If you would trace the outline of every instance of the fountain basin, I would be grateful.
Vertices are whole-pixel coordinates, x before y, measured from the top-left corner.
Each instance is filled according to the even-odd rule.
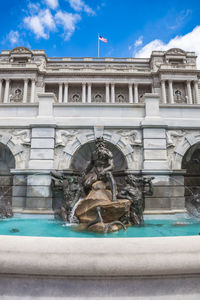
[[[126,233],[122,230],[113,233],[103,234],[85,231],[79,231],[79,226],[71,226],[62,221],[55,220],[53,215],[35,215],[17,214],[12,218],[0,220],[0,235],[24,236],[53,237],[78,238],[124,238],[150,237],[179,236],[197,236],[200,230],[200,224],[198,219],[192,218],[185,214],[163,215],[144,215],[144,224],[140,226],[134,226],[128,227]]]
[[[59,276],[112,276],[116,277],[125,276],[147,276],[189,274],[199,274],[200,266],[200,236],[180,237],[140,238],[131,239],[127,238],[123,239],[90,239],[86,238],[82,239],[71,238],[67,239],[60,238],[38,237],[0,236],[0,274]]]
[[[9,233],[11,235],[0,235],[0,284],[2,295],[15,295],[15,299],[33,299],[40,290],[39,300],[44,296],[49,297],[61,295],[65,299],[71,299],[70,294],[79,299],[85,299],[90,293],[94,295],[93,299],[99,299],[100,294],[105,300],[107,295],[122,299],[140,299],[141,294],[143,299],[149,299],[149,293],[160,297],[164,295],[167,297],[178,294],[183,299],[199,299],[200,257],[200,236],[187,236],[132,238],[109,238],[114,235],[127,234],[122,231],[105,235],[107,238],[85,238],[83,231],[80,238],[42,237],[36,236],[18,236],[22,231]],[[177,216],[170,216],[175,221],[174,230],[186,228]],[[49,216],[39,220],[35,215],[31,218],[41,227],[41,220],[48,222]],[[145,216],[145,222],[152,221],[152,216]],[[154,221],[159,224],[160,216],[155,216]],[[166,222],[169,216],[162,216]],[[200,226],[196,224],[196,230]],[[160,230],[161,226],[155,226]],[[15,220],[9,219],[4,222]]]

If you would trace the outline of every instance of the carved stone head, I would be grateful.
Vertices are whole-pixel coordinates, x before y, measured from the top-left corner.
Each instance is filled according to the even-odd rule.
[[[105,149],[105,142],[103,137],[100,137],[96,139],[95,143],[97,148],[101,148],[104,147]]]

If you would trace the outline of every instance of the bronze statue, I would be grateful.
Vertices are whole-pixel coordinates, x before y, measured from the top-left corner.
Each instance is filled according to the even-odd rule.
[[[2,204],[0,207],[0,218],[9,218],[13,217],[12,207],[10,201],[6,201],[8,202]]]
[[[153,193],[152,177],[148,178],[137,177],[132,174],[127,175],[123,173],[126,184],[121,188],[119,193],[117,193],[117,186],[112,173],[114,168],[113,155],[111,151],[106,146],[104,139],[102,137],[95,140],[96,147],[92,154],[91,159],[81,177],[79,173],[76,175],[72,172],[67,175],[62,172],[52,172],[52,177],[55,185],[57,185],[63,192],[63,200],[59,214],[64,221],[71,221],[71,215],[75,216],[80,224],[85,224],[84,229],[99,232],[105,232],[116,231],[120,229],[126,230],[126,225],[134,224],[139,225],[143,222],[144,200],[145,195],[152,195]]]
[[[62,172],[52,172],[52,178],[56,184],[60,186],[60,187],[63,191],[63,199],[61,208],[59,213],[61,217],[64,221],[69,221],[70,216],[73,208],[74,206],[81,196],[82,190],[78,176],[72,176],[66,175]]]
[[[115,202],[117,201],[116,197],[117,191],[116,184],[115,182],[111,171],[112,171],[114,167],[113,158],[112,152],[108,149],[106,147],[104,139],[102,137],[96,139],[96,148],[92,155],[91,161],[89,163],[84,173],[83,174],[83,182],[86,193],[91,189],[92,184],[99,180],[105,182],[109,182],[112,193],[112,201]]]
[[[138,178],[133,175],[128,175],[125,180],[126,180],[126,186],[122,188],[122,190],[118,193],[117,197],[119,198],[126,199],[130,200],[131,204],[130,209],[130,214],[129,219],[132,224],[136,224],[138,225],[142,223],[143,221],[144,201],[144,196],[147,195],[152,195],[153,193],[153,188],[152,181],[153,177],[149,178]],[[148,184],[148,191],[145,190],[145,188]]]

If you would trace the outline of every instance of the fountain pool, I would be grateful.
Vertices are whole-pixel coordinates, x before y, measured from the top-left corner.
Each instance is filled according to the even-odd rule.
[[[128,227],[126,233],[122,230],[117,232],[102,234],[86,231],[79,231],[79,225],[69,225],[62,221],[55,220],[53,215],[37,215],[15,214],[13,218],[5,219],[0,220],[0,235],[23,236],[49,237],[84,238],[125,238],[148,237],[184,236],[197,236],[200,231],[200,220],[185,214],[161,215],[144,215],[144,224],[141,225]]]

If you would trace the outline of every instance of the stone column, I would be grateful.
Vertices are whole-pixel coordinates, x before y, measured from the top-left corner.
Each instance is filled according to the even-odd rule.
[[[129,103],[133,103],[133,93],[132,84],[129,84]]]
[[[106,83],[106,103],[109,103],[110,101],[110,94],[109,83]]]
[[[87,102],[90,103],[91,103],[91,90],[92,84],[90,83],[88,83],[88,87],[87,98]]]
[[[134,102],[137,103],[139,102],[138,93],[138,85],[136,82],[134,85]]]
[[[59,97],[58,102],[61,103],[62,103],[63,95],[63,83],[59,83],[59,94],[58,99]]]
[[[200,104],[199,94],[198,85],[198,81],[196,81],[198,80],[194,81],[194,85],[195,99],[196,104]]]
[[[26,103],[27,102],[27,98],[28,86],[28,79],[26,79],[24,80],[24,84],[23,99],[23,103]]]
[[[161,102],[165,104],[166,103],[167,103],[166,95],[166,91],[165,80],[161,80],[161,93],[162,97]]]
[[[159,98],[160,98],[158,94],[145,94],[145,117],[141,124],[143,128],[143,136],[144,158],[144,169],[149,170],[158,170],[162,169],[169,170],[167,158],[166,135],[165,128],[166,126],[164,121],[160,115],[159,102]]]
[[[54,143],[55,129],[47,126],[45,127],[32,127],[31,140],[31,149],[30,154],[29,169],[31,170],[31,174],[27,176],[27,189],[26,202],[25,209],[32,209],[39,210],[43,209],[50,210],[52,209],[52,202],[51,179],[50,170],[53,169],[54,153]]]
[[[29,102],[34,103],[35,101],[35,79],[32,79],[31,84],[31,101]]]
[[[174,103],[173,90],[172,80],[169,80],[168,85],[169,83],[169,103],[172,104]]]
[[[68,101],[68,83],[65,83],[64,86],[64,103],[67,103]]]
[[[8,103],[9,101],[8,96],[9,98],[9,90],[10,80],[8,79],[6,79],[6,82],[4,96],[4,103]]]
[[[111,85],[111,103],[115,103],[115,85],[113,82]]]
[[[188,100],[188,104],[192,104],[192,98],[191,85],[191,81],[187,81],[187,90]]]
[[[143,141],[143,168],[142,172],[144,176],[155,177],[153,181],[154,186],[154,190],[153,197],[145,196],[145,210],[160,210],[161,206],[163,210],[176,210],[183,211],[185,208],[184,187],[175,181],[174,182],[172,177],[182,183],[184,180],[183,176],[178,176],[177,178],[177,173],[170,169],[167,154],[167,144],[166,133],[167,125],[161,115],[160,110],[159,103],[160,95],[156,94],[145,94],[145,117],[141,123],[141,127],[143,128],[143,135],[142,133]]]
[[[85,103],[86,101],[86,83],[82,83],[82,103]]]
[[[0,80],[0,103],[2,103],[3,102],[2,97],[2,84],[3,80],[1,78]]]

